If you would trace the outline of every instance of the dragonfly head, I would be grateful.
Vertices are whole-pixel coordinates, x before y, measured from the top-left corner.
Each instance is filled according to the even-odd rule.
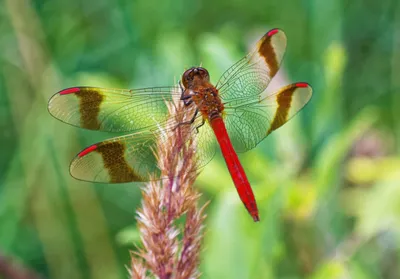
[[[192,67],[184,72],[182,76],[182,83],[185,88],[188,88],[200,83],[207,82],[210,80],[208,71],[204,68],[200,67]]]

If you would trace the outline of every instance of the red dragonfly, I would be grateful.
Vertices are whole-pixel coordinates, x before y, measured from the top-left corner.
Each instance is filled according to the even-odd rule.
[[[252,189],[236,153],[250,150],[271,133],[292,118],[312,97],[312,88],[306,82],[299,82],[284,87],[275,93],[262,97],[262,94],[279,69],[286,47],[286,36],[281,29],[272,29],[262,37],[252,51],[226,70],[215,86],[211,83],[208,71],[201,67],[193,67],[183,73],[179,86],[136,89],[131,90],[90,87],[73,87],[58,92],[48,101],[49,112],[56,118],[66,123],[87,129],[111,132],[132,132],[130,134],[113,138],[90,146],[79,153],[73,160],[70,166],[70,173],[76,179],[93,182],[116,183],[148,181],[150,176],[160,172],[153,152],[160,126],[168,127],[166,102],[172,101],[177,93],[186,107],[195,106],[195,110],[186,110],[193,114],[187,124],[191,126],[192,136],[197,138],[198,145],[197,149],[198,165],[202,167],[210,161],[215,153],[214,143],[216,138],[239,195],[247,210],[255,221],[259,221],[258,209]],[[176,123],[168,128],[176,128]]]

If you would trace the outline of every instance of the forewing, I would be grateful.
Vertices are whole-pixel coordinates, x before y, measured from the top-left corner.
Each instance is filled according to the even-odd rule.
[[[76,87],[63,90],[53,95],[48,104],[48,110],[54,117],[66,123],[76,126],[92,130],[99,130],[111,132],[129,132],[136,131],[162,123],[166,120],[167,110],[166,101],[171,101],[174,95],[180,94],[178,88],[174,87],[156,87],[132,90],[122,89],[111,89],[92,87]]]
[[[249,97],[256,96],[262,93],[266,88],[270,81],[275,75],[279,69],[286,47],[286,37],[283,31],[279,29],[273,29],[264,35],[258,42],[255,49],[232,66],[222,75],[216,86],[219,91],[220,96],[224,102],[240,98],[243,99]]]
[[[262,140],[272,132],[280,127],[298,113],[308,102],[312,95],[312,87],[306,83],[295,83],[282,88],[277,92],[257,101],[250,101],[246,103],[238,100],[229,102],[225,105],[226,113],[224,119],[231,140],[234,147],[237,152],[244,152],[253,148]]]

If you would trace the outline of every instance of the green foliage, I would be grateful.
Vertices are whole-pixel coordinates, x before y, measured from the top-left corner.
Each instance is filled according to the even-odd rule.
[[[254,41],[273,26],[284,29],[288,38],[288,49],[282,69],[276,78],[283,82],[308,81],[314,88],[313,100],[296,117],[261,143],[253,150],[239,156],[255,191],[260,211],[261,223],[253,223],[238,198],[220,154],[203,170],[195,185],[204,193],[203,200],[210,200],[201,269],[204,278],[316,278],[400,278],[400,206],[399,109],[400,36],[397,30],[400,23],[400,6],[397,1],[327,1],[317,0],[295,1],[196,1],[192,3],[180,0],[86,1],[23,1],[5,0],[0,9],[0,144],[0,251],[50,278],[126,278],[125,264],[129,264],[129,252],[139,240],[134,218],[135,210],[140,204],[140,188],[132,184],[111,186],[79,182],[68,176],[69,161],[82,147],[114,135],[79,130],[57,121],[49,115],[46,108],[49,97],[61,89],[77,85],[128,88],[170,85],[177,81],[184,69],[200,63],[209,70],[214,82],[227,67],[243,56]]]

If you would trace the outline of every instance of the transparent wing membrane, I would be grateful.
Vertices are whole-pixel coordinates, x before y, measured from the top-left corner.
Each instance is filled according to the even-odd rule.
[[[48,106],[49,112],[56,118],[66,123],[76,126],[92,130],[99,130],[111,132],[129,132],[136,131],[162,123],[166,120],[167,111],[166,102],[171,101],[174,95],[180,94],[178,88],[174,87],[158,87],[133,90],[117,89],[111,89],[91,87],[76,87],[63,90],[54,95],[50,100]]]
[[[119,183],[149,181],[151,176],[162,179],[154,152],[157,150],[157,141],[162,141],[166,140],[165,135],[170,130],[176,128],[177,123],[171,120],[167,126],[151,131],[136,133],[110,139],[93,145],[85,149],[77,155],[70,165],[70,172],[73,177],[80,180],[107,183]],[[196,128],[202,121],[199,115],[191,126],[191,134],[198,142],[198,150],[196,154],[199,169],[204,166],[211,160],[215,153],[214,139],[211,128],[207,125],[200,127],[197,134]]]
[[[270,81],[276,74],[280,66],[286,47],[286,37],[283,31],[277,29],[273,29],[264,35],[258,42],[255,49],[232,66],[222,75],[216,86],[222,99],[226,101],[258,96],[260,94],[265,90]]]
[[[300,111],[308,102],[312,95],[312,88],[306,83],[295,83],[282,88],[277,92],[267,96],[259,101],[249,100],[246,102],[239,102],[235,101],[229,102],[225,105],[226,113],[224,118],[229,136],[236,151],[239,152],[244,152],[253,148],[261,141],[272,132],[280,127],[284,124]]]

